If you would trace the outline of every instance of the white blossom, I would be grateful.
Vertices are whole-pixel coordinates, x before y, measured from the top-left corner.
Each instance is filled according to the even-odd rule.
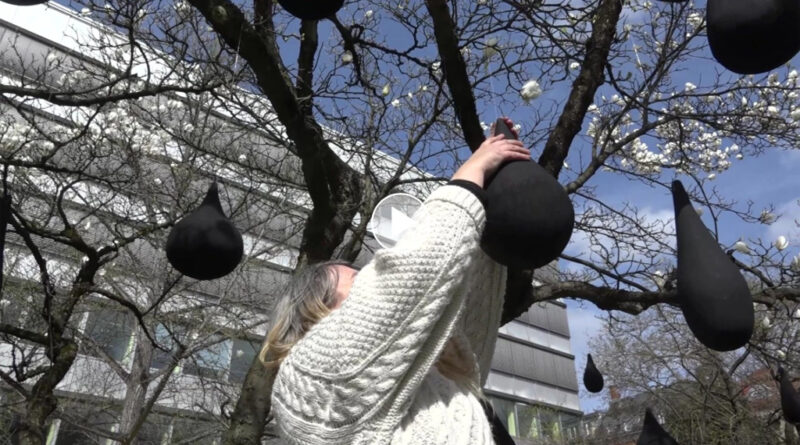
[[[391,101],[391,105],[394,107],[399,107],[400,105],[401,104],[399,99],[395,98],[395,99]]]
[[[796,319],[800,319],[800,308],[799,308],[793,313],[792,317]]]
[[[90,15],[91,15],[91,9],[87,7],[83,7],[80,12],[81,16],[86,17]]]
[[[532,100],[538,98],[542,94],[542,90],[539,84],[536,80],[530,80],[524,84],[520,92],[523,99],[527,104]]]
[[[774,222],[777,218],[774,214],[765,209],[761,213],[759,217],[759,221],[764,224],[770,224]]]
[[[391,87],[389,83],[387,83],[382,89],[381,93],[384,97],[389,95],[391,91]]]
[[[750,250],[748,246],[744,241],[740,240],[735,243],[734,248],[736,250],[740,252],[745,254],[749,254]]]
[[[693,12],[688,15],[687,20],[688,23],[695,28],[698,28],[703,25],[704,19],[703,15],[697,12]]]
[[[685,84],[684,91],[687,92],[691,92],[695,90],[697,88],[694,84],[690,82],[686,82]]]
[[[714,180],[716,176],[716,174],[712,173],[710,173],[707,178],[709,179],[707,180]]]
[[[761,325],[764,329],[768,329],[771,325],[771,321],[768,316],[764,316],[761,321]]]
[[[789,244],[788,241],[785,236],[781,235],[777,239],[774,244],[776,248],[780,251],[781,251],[787,248]]]
[[[786,358],[786,353],[782,350],[777,350],[776,354],[780,360],[785,360]]]
[[[241,162],[245,162],[247,160],[247,156],[244,154],[240,154],[238,157],[238,161]]]
[[[348,64],[352,62],[353,61],[353,57],[352,53],[348,50],[342,54],[341,59],[343,63],[344,64]]]
[[[569,69],[572,70],[576,70],[580,68],[580,63],[576,61],[574,61],[569,64]]]
[[[364,16],[366,20],[370,20],[373,16],[374,15],[374,11],[372,10],[367,10],[364,15]]]

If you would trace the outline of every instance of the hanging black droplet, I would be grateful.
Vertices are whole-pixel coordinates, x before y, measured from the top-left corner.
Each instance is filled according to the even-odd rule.
[[[587,362],[583,378],[585,388],[590,392],[595,393],[602,391],[604,384],[604,378],[596,366],[592,358],[591,354],[587,354]]]
[[[780,379],[781,408],[783,412],[783,415],[787,422],[797,425],[800,424],[800,396],[794,386],[788,373],[780,366],[778,372]]]
[[[298,18],[305,20],[320,20],[334,14],[343,6],[344,0],[278,0],[279,4],[289,13]]]
[[[556,179],[535,161],[511,161],[499,168],[486,187],[488,203],[486,210],[486,223],[481,242],[482,249],[498,263],[511,267],[526,269],[538,268],[556,259],[566,246],[571,236],[574,224],[574,209],[566,192]],[[498,119],[495,124],[496,134],[502,132],[508,138],[515,138],[503,119]]]
[[[733,72],[744,74],[755,74],[768,71],[787,63],[800,49],[800,0],[709,0],[707,4],[707,35],[712,54],[718,62]]]
[[[38,4],[46,3],[48,0],[0,0],[2,2],[18,6],[30,6]]]
[[[659,423],[648,407],[645,412],[643,428],[637,441],[636,445],[678,445],[677,441],[669,435]]]
[[[674,181],[672,185],[677,239],[677,285],[679,302],[688,326],[699,341],[709,348],[720,351],[727,351],[736,349],[747,344],[753,332],[754,324],[754,312],[751,296],[747,284],[733,261],[725,254],[700,219],[680,181]]]
[[[233,271],[241,260],[243,253],[243,240],[241,234],[223,212],[219,198],[218,187],[216,181],[210,187],[201,205],[175,225],[169,235],[166,246],[167,257],[175,269],[190,277],[201,280],[209,280],[221,277]]]
[[[2,294],[2,288],[4,280],[3,272],[4,262],[4,250],[7,227],[10,221],[11,215],[11,199],[10,195],[4,194],[4,196],[0,197],[0,297]]]

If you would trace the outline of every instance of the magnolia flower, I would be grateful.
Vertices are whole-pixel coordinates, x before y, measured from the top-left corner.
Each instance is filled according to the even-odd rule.
[[[407,95],[407,96],[409,99],[413,99],[413,94],[412,92],[408,92]]]
[[[436,75],[441,75],[441,69],[440,71],[441,62],[437,61],[432,63],[431,67]]]
[[[703,23],[704,20],[702,15],[700,13],[694,12],[687,17],[687,22],[692,26],[695,28],[699,28]]]
[[[154,178],[154,182],[156,185],[160,185],[162,184],[162,180],[159,178]]]
[[[759,217],[759,221],[764,224],[769,224],[773,223],[776,219],[776,216],[772,213],[768,211],[764,209]]]
[[[384,97],[389,95],[391,91],[391,88],[389,83],[387,83],[383,88],[381,92],[381,93]]]
[[[476,4],[483,5],[487,4],[487,0],[478,0]]]
[[[774,244],[776,248],[780,251],[781,251],[787,248],[789,244],[785,236],[781,235],[777,239]]]
[[[739,153],[735,155],[736,159],[741,160],[742,160],[744,156],[742,155],[744,154]]]
[[[105,269],[101,269],[98,273],[100,277],[104,277],[106,275],[106,271]]]
[[[800,120],[800,107],[796,107],[798,108],[793,108],[790,112],[790,116],[793,120],[797,121]]]
[[[367,10],[365,13],[364,17],[368,20],[372,18],[374,14],[374,11],[372,10]]]
[[[399,107],[400,105],[400,100],[396,98],[390,102],[393,107]]]
[[[768,329],[771,325],[771,321],[768,316],[763,316],[765,317],[761,320],[761,324],[764,329]]]
[[[686,81],[684,90],[687,92],[689,92],[693,91],[697,88],[694,84],[690,82],[687,82]]]
[[[539,84],[536,80],[530,80],[524,84],[520,92],[521,95],[524,101],[527,103],[531,100],[538,98],[542,93],[541,88]]]
[[[569,64],[569,69],[572,70],[576,70],[580,68],[580,63],[576,61],[574,61]]]
[[[800,319],[800,308],[799,308],[793,313],[792,317],[796,319]]]
[[[81,262],[83,263],[87,263],[89,260],[88,256],[85,256],[85,255],[81,258]]]
[[[348,64],[352,62],[353,61],[353,57],[352,53],[348,50],[343,53],[341,57],[343,64]]]
[[[779,359],[781,360],[785,360],[786,358],[786,353],[782,350],[778,350],[776,353]]]
[[[420,91],[424,92],[427,91],[428,88],[427,85],[423,85],[420,87]]]
[[[485,123],[486,122],[480,121],[480,125],[483,131],[487,131],[490,127]]]
[[[716,176],[715,173],[712,173],[708,175],[708,180],[714,180]]]
[[[247,158],[245,154],[240,154],[238,157],[238,161],[241,162],[245,162]]]
[[[512,129],[515,133],[520,134],[521,130],[521,125],[519,124],[515,124],[512,128]]]
[[[740,240],[735,243],[734,248],[736,250],[742,253],[749,254],[750,250],[746,243]]]

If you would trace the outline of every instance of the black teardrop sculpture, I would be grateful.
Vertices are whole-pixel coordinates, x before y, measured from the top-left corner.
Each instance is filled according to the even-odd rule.
[[[699,341],[706,346],[717,351],[729,351],[744,346],[752,336],[754,325],[754,312],[751,295],[744,279],[735,264],[722,250],[703,223],[691,203],[687,194],[680,181],[674,181],[672,185],[677,239],[677,287],[679,303],[688,326]]]
[[[4,194],[4,196],[0,197],[0,296],[2,296],[2,290],[4,279],[3,273],[4,261],[5,241],[7,229],[11,216],[11,199],[10,195]]]
[[[645,412],[643,427],[642,431],[635,445],[678,445],[678,443],[659,423],[648,407]]]
[[[279,4],[288,12],[299,19],[308,20],[321,20],[334,14],[344,5],[344,0],[278,0]]]
[[[788,373],[780,366],[778,372],[780,379],[780,385],[781,407],[783,415],[787,422],[797,425],[800,424],[800,396],[794,386]]]
[[[708,41],[713,56],[723,66],[737,74],[754,74],[766,72],[785,64],[800,50],[800,0],[708,0],[706,16]]]
[[[243,255],[243,240],[241,234],[223,212],[219,198],[218,186],[215,181],[210,187],[203,201],[199,207],[176,224],[169,234],[166,246],[167,258],[175,269],[187,276],[200,280],[209,280],[219,278],[233,271],[239,263]]]
[[[574,209],[566,192],[556,179],[536,162],[527,160],[509,162],[500,167],[486,187],[488,204],[486,210],[486,223],[481,242],[482,248],[492,259],[508,267],[530,269],[541,267],[556,259],[569,242],[574,225]],[[517,139],[502,118],[495,123],[495,134],[502,132],[508,139]]]
[[[583,378],[585,388],[590,392],[595,393],[602,391],[604,384],[604,378],[596,366],[592,358],[591,354],[587,354],[587,362]]]
[[[0,2],[2,2],[18,6],[30,6],[38,4],[46,3],[48,0],[0,0]]]

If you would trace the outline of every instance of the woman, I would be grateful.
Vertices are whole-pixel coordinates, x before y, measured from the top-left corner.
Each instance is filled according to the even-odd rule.
[[[455,173],[449,183],[432,192],[414,216],[417,225],[405,233],[394,247],[377,251],[372,260],[358,272],[347,263],[335,261],[311,266],[297,274],[277,308],[260,359],[269,367],[279,367],[273,388],[272,409],[283,438],[294,444],[493,444],[492,429],[483,408],[481,388],[487,377],[500,320],[506,269],[489,258],[478,246],[485,221],[483,184],[505,161],[530,159],[530,152],[518,141],[495,136],[488,138]]]

